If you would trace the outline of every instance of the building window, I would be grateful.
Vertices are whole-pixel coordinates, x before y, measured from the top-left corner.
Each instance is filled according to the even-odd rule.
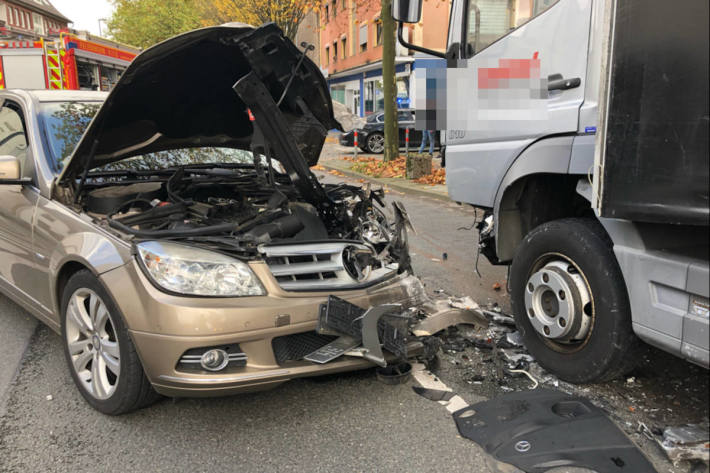
[[[338,43],[339,42],[335,41],[333,43],[333,60],[335,63],[338,59]]]
[[[368,34],[368,28],[367,24],[365,24],[360,27],[359,34],[359,46],[360,52],[363,52],[367,50]]]
[[[42,16],[36,13],[33,13],[33,25],[35,33],[39,34],[40,35],[44,35],[45,33],[45,29],[42,20]]]
[[[329,6],[327,3],[324,8],[325,9],[324,18],[324,22],[327,24],[329,21]]]
[[[341,40],[341,58],[344,59],[347,57],[347,37],[342,37]]]
[[[366,115],[379,112],[384,110],[384,98],[382,81],[378,79],[373,80],[366,80],[364,84],[365,90],[364,110]]]
[[[326,66],[329,65],[330,61],[330,49],[327,45],[325,48],[325,64]]]
[[[337,0],[333,0],[332,3],[332,15],[334,19],[337,13]]]
[[[376,45],[381,45],[382,43],[382,32],[383,30],[381,18],[377,18],[375,21],[376,29]]]

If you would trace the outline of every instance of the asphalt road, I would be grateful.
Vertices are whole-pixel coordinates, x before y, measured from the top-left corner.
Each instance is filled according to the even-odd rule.
[[[267,392],[212,399],[164,400],[149,408],[122,417],[107,417],[90,408],[73,385],[66,366],[59,337],[43,326],[35,324],[27,313],[0,295],[0,472],[53,471],[206,471],[213,472],[238,471],[450,471],[491,472],[485,452],[474,443],[459,436],[452,418],[444,408],[415,394],[409,385],[389,386],[377,382],[373,370],[294,381]],[[386,198],[404,202],[417,233],[410,237],[414,268],[430,291],[441,289],[456,295],[469,295],[482,304],[497,303],[507,310],[508,300],[504,290],[494,291],[492,285],[498,283],[505,287],[505,268],[490,266],[483,256],[478,265],[483,278],[474,275],[476,231],[459,228],[470,226],[474,219],[473,210],[453,203],[390,191]],[[485,399],[490,394],[473,389],[464,376],[478,369],[477,365],[461,366],[461,357],[442,356],[441,376],[470,404]],[[662,464],[658,471],[688,471],[665,468]],[[320,171],[326,180],[337,179]]]
[[[388,386],[377,381],[373,371],[294,381],[268,392],[213,399],[165,400],[146,410],[116,418],[104,416],[90,408],[73,385],[66,366],[59,337],[42,325],[36,329],[31,317],[7,298],[0,295],[0,395],[4,392],[5,411],[0,417],[0,472],[51,471],[376,471],[486,471],[483,451],[472,442],[458,436],[454,422],[442,406],[416,395],[408,385]],[[480,280],[472,274],[474,259],[474,232],[456,229],[472,224],[473,212],[456,204],[402,195],[393,191],[387,197],[403,201],[418,233],[410,238],[414,266],[429,289],[445,288],[454,293],[505,300],[503,296],[489,290],[491,282],[506,275],[499,269],[492,269],[481,259],[481,269],[490,278]],[[477,395],[464,396],[469,403],[484,400]],[[7,385],[23,358],[13,385]]]

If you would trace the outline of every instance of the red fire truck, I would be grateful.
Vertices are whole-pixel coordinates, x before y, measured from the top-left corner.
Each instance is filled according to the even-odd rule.
[[[139,51],[134,49],[123,49],[92,41],[82,39],[75,35],[62,33],[59,39],[54,41],[0,41],[0,88],[91,90],[99,90],[110,91],[120,76]]]

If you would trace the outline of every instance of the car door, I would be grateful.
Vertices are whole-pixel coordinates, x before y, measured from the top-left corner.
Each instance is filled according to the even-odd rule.
[[[450,170],[447,181],[451,199],[485,207],[493,207],[499,183],[516,157],[531,143],[547,136],[577,133],[580,108],[584,101],[584,95],[592,0],[455,0],[449,39],[449,54],[457,57],[455,68],[449,68],[447,75],[446,116],[447,166]]]
[[[31,292],[38,282],[40,276],[35,265],[32,242],[32,224],[37,203],[39,199],[39,192],[34,181],[29,184],[0,184],[0,285],[27,303],[41,306]],[[23,111],[20,105],[7,99],[0,108],[0,156],[15,156],[20,162],[21,176],[34,179],[34,165],[30,150]]]

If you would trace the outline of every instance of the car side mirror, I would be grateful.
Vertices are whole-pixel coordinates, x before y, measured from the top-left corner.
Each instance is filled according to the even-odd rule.
[[[0,156],[0,185],[5,184],[23,184],[31,181],[28,179],[22,179],[20,174],[21,172],[20,162],[17,157],[9,155]]]
[[[417,23],[421,20],[422,5],[421,0],[393,0],[391,13],[394,20],[401,23]]]

